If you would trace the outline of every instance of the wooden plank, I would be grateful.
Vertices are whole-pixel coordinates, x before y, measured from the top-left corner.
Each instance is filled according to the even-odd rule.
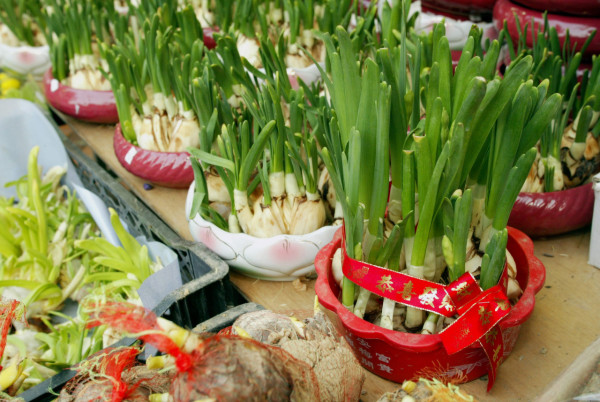
[[[596,341],[586,348],[584,352],[576,359],[572,365],[567,368],[543,394],[536,398],[535,402],[558,401],[570,400],[581,393],[594,373],[599,370],[600,356],[600,337]],[[599,391],[595,383],[595,393]]]
[[[587,264],[590,237],[588,229],[566,235],[535,241],[535,253],[546,266],[547,276],[545,287],[537,294],[535,312],[523,326],[513,354],[500,367],[496,384],[490,393],[486,393],[486,383],[485,379],[462,385],[462,389],[481,400],[530,400],[543,392],[561,372],[573,362],[600,334],[600,321],[595,319],[595,306],[600,300],[600,271]],[[123,183],[135,193],[167,223],[184,238],[191,240],[188,230],[184,209],[186,190],[176,190],[157,187],[149,191],[143,190],[144,181],[128,173],[117,161],[112,146],[113,127],[85,124],[66,117],[68,123],[106,165],[122,178]],[[314,282],[308,282],[306,291],[297,289],[289,282],[269,282],[257,280],[232,273],[231,278],[235,285],[251,300],[273,310],[312,309],[314,298]],[[375,401],[382,394],[395,388],[395,384],[368,373],[362,401]]]

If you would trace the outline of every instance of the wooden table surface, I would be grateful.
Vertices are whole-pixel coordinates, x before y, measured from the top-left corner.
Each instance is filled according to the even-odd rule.
[[[566,235],[534,241],[536,255],[546,267],[547,276],[544,288],[538,293],[534,312],[528,321],[522,325],[518,341],[511,355],[499,369],[496,383],[491,393],[486,393],[486,379],[479,379],[460,387],[482,401],[529,401],[542,394],[567,367],[590,345],[600,336],[600,323],[598,319],[597,306],[600,301],[600,271],[587,264],[590,238],[589,228]],[[184,211],[184,205],[187,190],[176,190],[157,187],[148,191],[143,188],[144,182],[126,171],[116,159],[112,146],[114,127],[86,124],[67,118],[67,123],[91,150],[122,179],[123,184],[136,194],[168,224],[185,239],[191,240]],[[298,289],[290,282],[272,282],[256,280],[232,272],[231,277],[233,282],[248,299],[273,310],[298,309],[311,309],[314,301],[314,281],[308,282],[305,290]],[[376,401],[382,393],[394,389],[397,385],[367,372],[367,379],[364,388],[362,401]]]

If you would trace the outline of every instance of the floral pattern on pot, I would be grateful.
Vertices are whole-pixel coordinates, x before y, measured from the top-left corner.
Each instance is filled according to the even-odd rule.
[[[189,215],[193,198],[195,183],[192,183],[188,191],[185,210],[189,223],[190,232],[195,241],[202,243],[224,260],[235,270],[243,274],[254,278],[277,281],[289,281],[313,273],[315,269],[314,264],[315,257],[321,248],[330,242],[339,226],[326,226],[306,235],[281,235],[269,238],[257,238],[244,233],[230,233],[203,219],[198,215],[190,219]]]

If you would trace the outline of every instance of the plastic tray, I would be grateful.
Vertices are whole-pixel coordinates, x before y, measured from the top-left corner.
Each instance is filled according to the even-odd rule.
[[[69,370],[65,370],[47,380],[35,387],[18,396],[22,398],[26,401],[37,402],[53,401],[64,385],[75,375],[75,371]],[[215,333],[226,327],[231,326],[238,317],[246,313],[262,310],[263,307],[254,303],[246,303],[241,305],[234,307],[207,320],[196,326],[192,331],[200,333],[207,332]],[[112,346],[126,346],[132,344],[134,339],[126,338]]]

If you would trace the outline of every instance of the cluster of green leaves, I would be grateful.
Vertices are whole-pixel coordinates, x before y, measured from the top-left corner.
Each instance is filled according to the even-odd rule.
[[[137,290],[143,281],[158,268],[158,264],[151,261],[147,247],[142,245],[126,231],[114,210],[110,209],[111,223],[120,241],[120,246],[113,245],[98,235],[92,217],[84,208],[75,194],[59,182],[65,172],[63,168],[52,168],[42,178],[37,161],[39,147],[35,147],[29,155],[27,176],[6,185],[15,187],[18,198],[0,198],[0,289],[4,295],[13,288],[21,288],[25,290],[23,305],[35,318],[40,320],[40,332],[34,337],[43,343],[41,360],[30,359],[27,370],[38,373],[42,371],[50,375],[54,373],[42,370],[41,365],[56,370],[71,366],[101,348],[103,329],[86,330],[86,315],[80,313],[74,319],[59,312],[66,300],[82,290],[96,298],[101,295],[104,300],[138,299]],[[28,358],[27,345],[13,336],[8,340],[18,348],[21,358]],[[51,316],[62,318],[65,322],[57,325],[51,320]]]

